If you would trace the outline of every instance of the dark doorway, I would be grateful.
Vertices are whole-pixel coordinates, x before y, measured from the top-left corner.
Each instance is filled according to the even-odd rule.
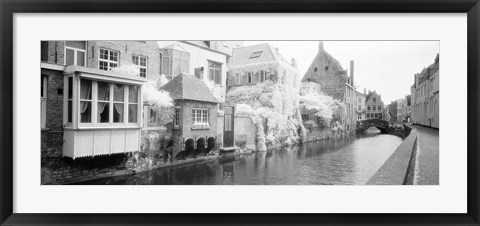
[[[223,146],[226,147],[233,147],[234,143],[234,107],[229,106],[225,106],[224,109],[224,121]]]

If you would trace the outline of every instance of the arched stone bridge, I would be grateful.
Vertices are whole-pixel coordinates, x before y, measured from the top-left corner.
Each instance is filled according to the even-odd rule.
[[[381,131],[381,133],[388,133],[389,131],[389,122],[384,120],[378,119],[367,119],[369,120],[365,120],[357,121],[357,128],[356,126],[357,133],[363,132],[369,128],[371,127],[375,127]]]

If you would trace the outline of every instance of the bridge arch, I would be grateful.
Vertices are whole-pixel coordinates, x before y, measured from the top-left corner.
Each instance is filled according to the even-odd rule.
[[[361,133],[368,129],[369,128],[374,127],[380,130],[382,134],[383,133],[388,133],[389,131],[389,122],[384,120],[378,119],[369,119],[367,120],[357,121],[357,133]]]

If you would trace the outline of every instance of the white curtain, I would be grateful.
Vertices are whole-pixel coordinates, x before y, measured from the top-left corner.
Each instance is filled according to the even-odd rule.
[[[91,81],[86,80],[82,80],[81,83],[81,90],[80,95],[81,93],[80,99],[82,99],[91,100],[91,89],[92,89],[91,85]],[[89,102],[82,101],[84,102],[81,102],[80,111],[82,114],[87,110]]]
[[[108,101],[109,99],[109,84],[107,83],[100,83],[99,81],[98,90],[98,97],[99,101]],[[100,123],[101,121],[101,115],[104,111],[106,105],[107,107],[108,102],[99,102],[98,107],[98,113]],[[108,116],[107,117],[108,119]]]

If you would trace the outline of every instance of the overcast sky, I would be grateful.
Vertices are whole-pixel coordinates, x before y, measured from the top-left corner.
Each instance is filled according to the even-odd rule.
[[[439,41],[324,41],[324,49],[340,62],[343,68],[349,70],[351,60],[355,60],[354,73],[355,71],[354,79],[357,86],[357,91],[363,92],[364,88],[368,90],[375,90],[382,95],[382,99],[385,104],[389,104],[393,100],[404,97],[406,94],[410,94],[410,87],[413,83],[415,73],[419,73],[423,68],[433,63],[436,55],[439,51]],[[268,42],[273,46],[278,48],[282,56],[289,61],[292,57],[297,61],[300,77],[304,75],[318,51],[318,41],[245,41],[244,46]]]

